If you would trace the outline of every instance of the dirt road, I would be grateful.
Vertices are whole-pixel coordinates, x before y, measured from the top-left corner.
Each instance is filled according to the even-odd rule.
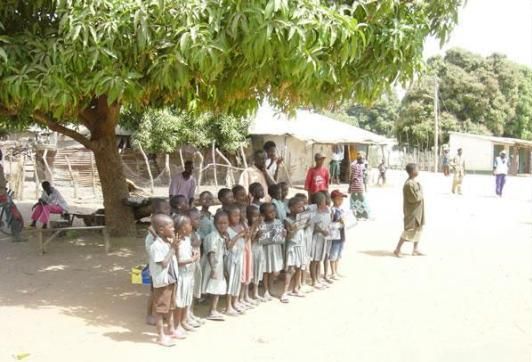
[[[401,361],[416,362],[443,361],[504,361],[521,362],[530,361],[532,346],[531,240],[532,234],[532,178],[510,178],[503,200],[493,197],[494,178],[487,176],[467,176],[464,187],[465,196],[449,196],[450,180],[440,175],[423,174],[420,179],[425,187],[428,221],[422,246],[427,256],[396,259],[391,254],[401,230],[401,185],[403,174],[390,176],[394,185],[370,190],[369,197],[375,220],[360,223],[349,232],[349,242],[340,268],[346,277],[327,290],[314,292],[302,299],[292,299],[288,306],[275,301],[265,304],[243,316],[222,322],[211,322],[173,348],[166,349],[153,344],[154,329],[144,324],[146,288],[129,284],[129,268],[144,261],[142,240],[124,241],[121,247],[109,256],[104,255],[100,241],[96,238],[61,241],[51,245],[46,256],[40,258],[35,240],[22,244],[0,241],[0,361],[14,360],[12,356],[21,353],[29,353],[26,361],[58,362],[67,361],[164,361],[188,358],[192,361]]]

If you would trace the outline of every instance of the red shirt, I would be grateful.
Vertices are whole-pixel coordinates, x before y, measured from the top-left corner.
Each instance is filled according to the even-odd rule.
[[[310,168],[307,173],[305,184],[305,189],[313,193],[324,191],[328,191],[329,180],[330,178],[328,169],[326,167],[322,167],[317,169],[315,168]]]

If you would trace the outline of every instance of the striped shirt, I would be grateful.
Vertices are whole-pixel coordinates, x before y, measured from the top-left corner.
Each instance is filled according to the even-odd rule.
[[[364,190],[364,172],[365,168],[364,164],[360,164],[356,161],[354,161],[351,165],[351,176],[350,191],[351,193],[356,192],[363,192]]]

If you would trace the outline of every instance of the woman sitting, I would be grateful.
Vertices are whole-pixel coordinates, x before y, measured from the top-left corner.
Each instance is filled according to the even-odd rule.
[[[43,192],[38,202],[33,206],[32,221],[31,227],[36,227],[37,220],[41,223],[43,228],[47,228],[50,214],[64,214],[67,210],[68,206],[62,195],[60,194],[58,190],[51,186],[49,182],[46,181],[42,183]]]

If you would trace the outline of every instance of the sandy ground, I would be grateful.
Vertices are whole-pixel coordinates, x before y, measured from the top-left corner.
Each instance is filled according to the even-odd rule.
[[[243,316],[222,322],[211,322],[173,348],[162,348],[153,343],[154,329],[144,324],[147,288],[130,284],[129,268],[145,261],[142,239],[120,241],[111,255],[104,255],[102,242],[97,235],[71,235],[52,244],[47,255],[39,256],[35,237],[22,245],[0,240],[0,361],[14,360],[13,355],[27,353],[26,361],[60,362],[65,361],[160,361],[185,357],[193,361],[326,361],[484,361],[530,362],[532,347],[531,239],[532,235],[532,178],[509,178],[504,199],[493,198],[493,178],[488,176],[466,176],[464,196],[449,196],[450,180],[440,175],[424,174],[419,178],[425,187],[428,223],[422,246],[428,256],[396,259],[391,254],[401,230],[401,190],[402,174],[393,174],[390,187],[370,189],[369,194],[374,220],[360,223],[349,232],[349,239],[341,268],[346,277],[327,290],[314,292],[303,299],[292,299],[287,306],[275,301],[265,304]],[[406,245],[404,252],[410,251],[411,245]]]

